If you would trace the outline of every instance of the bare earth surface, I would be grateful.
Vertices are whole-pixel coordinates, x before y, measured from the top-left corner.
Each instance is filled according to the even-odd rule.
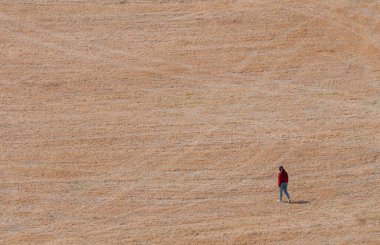
[[[233,1],[110,1],[50,1],[46,0],[24,1],[2,0],[0,8],[0,244],[255,244],[283,242],[287,244],[379,244],[380,229],[380,1],[287,1],[283,0]],[[277,203],[278,195],[276,176],[279,162],[283,163],[290,176],[289,189],[295,204]]]

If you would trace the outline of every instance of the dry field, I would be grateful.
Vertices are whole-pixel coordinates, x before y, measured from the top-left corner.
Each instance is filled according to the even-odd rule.
[[[0,244],[278,244],[380,244],[380,1],[320,0],[256,0],[217,1],[207,0],[158,1],[106,0],[102,1],[64,0],[1,0],[0,5]],[[278,193],[276,182],[277,167],[281,161],[290,174],[289,189],[295,204],[277,203]]]

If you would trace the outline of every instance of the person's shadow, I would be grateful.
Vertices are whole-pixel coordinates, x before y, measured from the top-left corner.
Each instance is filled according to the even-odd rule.
[[[300,200],[298,201],[292,201],[291,204],[308,204],[311,202],[309,201]]]

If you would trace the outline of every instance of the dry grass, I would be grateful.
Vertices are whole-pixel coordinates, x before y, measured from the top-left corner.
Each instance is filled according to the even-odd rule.
[[[380,159],[380,5],[377,1],[81,1],[1,1],[0,9],[0,244],[276,244],[280,242],[291,244],[376,244],[380,239],[379,219]],[[277,204],[276,171],[279,161],[284,164],[290,175],[289,190],[296,204]]]

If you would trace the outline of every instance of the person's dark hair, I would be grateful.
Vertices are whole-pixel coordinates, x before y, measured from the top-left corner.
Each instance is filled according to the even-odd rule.
[[[284,172],[285,170],[283,166],[279,166],[279,171]]]

